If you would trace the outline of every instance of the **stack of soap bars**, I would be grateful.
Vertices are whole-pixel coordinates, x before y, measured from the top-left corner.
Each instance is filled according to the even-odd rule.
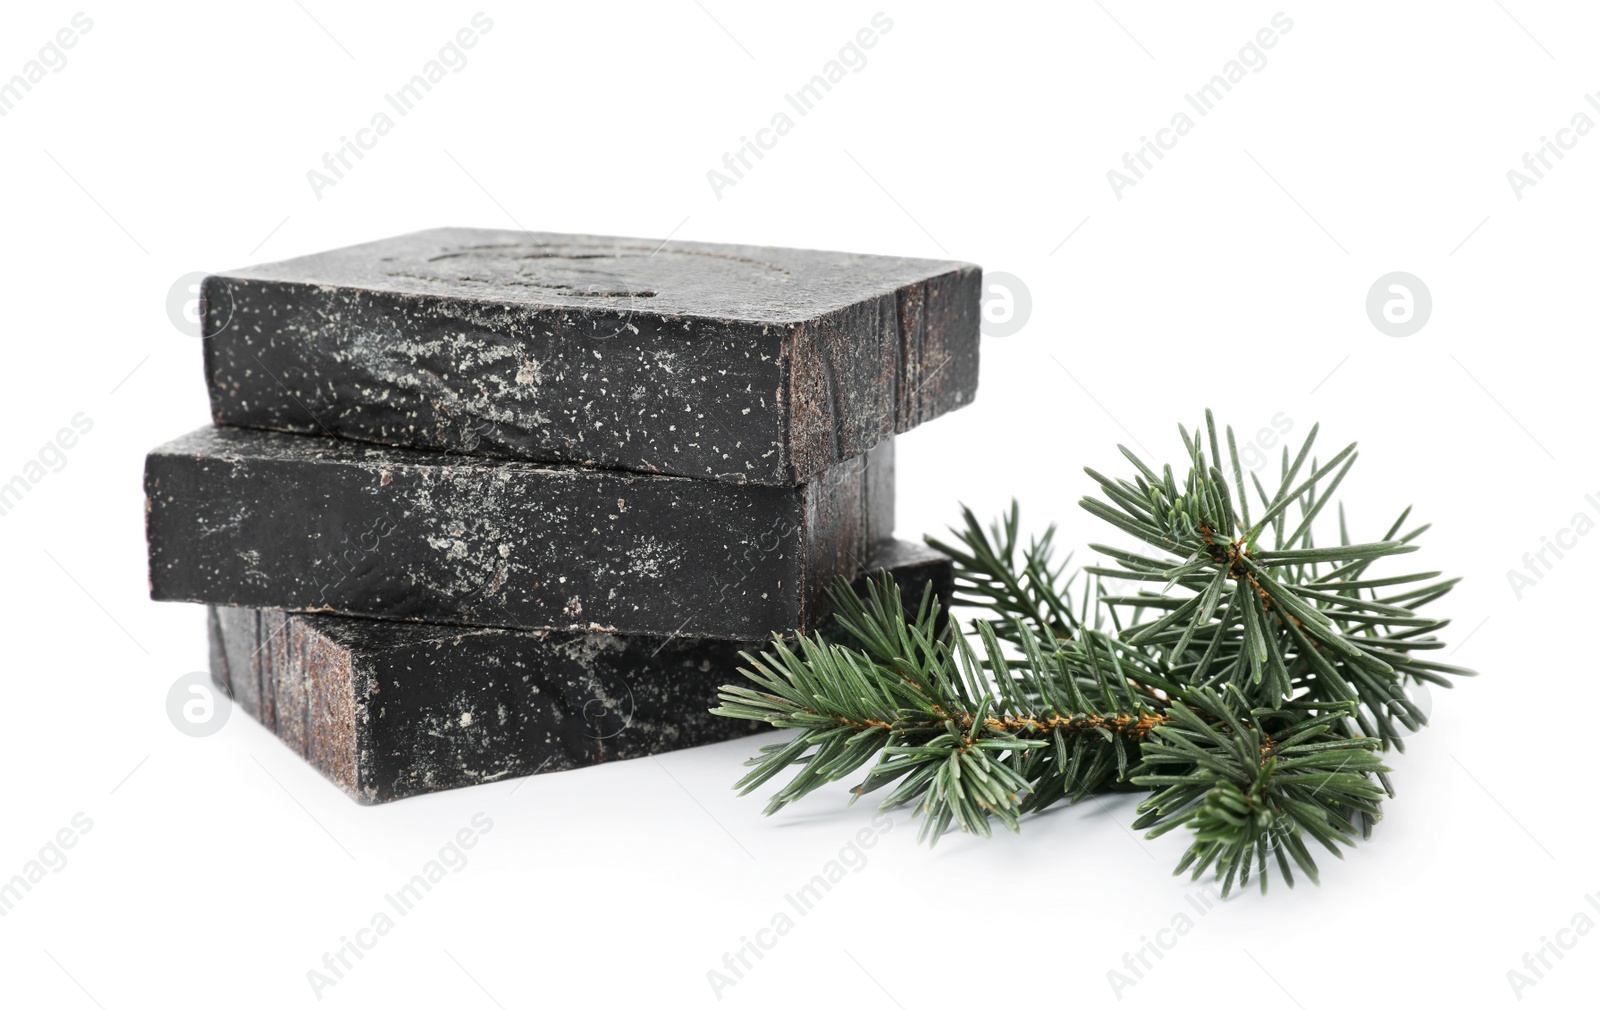
[[[888,569],[913,600],[929,585],[949,596],[949,559],[893,537],[893,435],[972,401],[977,381],[980,271],[966,264],[801,250],[443,228],[212,276],[201,287],[206,378],[215,423],[151,451],[144,473],[152,598],[208,604],[213,678],[239,705],[356,800],[366,803],[701,744],[749,731],[747,723],[710,716],[718,685],[734,679],[740,650],[757,650],[774,633],[809,633],[827,614],[829,586]]]

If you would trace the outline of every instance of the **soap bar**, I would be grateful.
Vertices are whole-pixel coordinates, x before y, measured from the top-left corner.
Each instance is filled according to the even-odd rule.
[[[727,739],[766,728],[758,724],[711,716],[720,685],[739,681],[740,651],[760,652],[767,643],[558,631],[539,632],[408,623],[263,610],[213,607],[209,610],[212,678],[241,707],[347,793],[361,803],[380,803],[423,793],[652,754]],[[884,557],[909,597],[920,600],[924,583],[949,586],[950,560],[925,554],[919,561]]]
[[[981,271],[970,264],[807,250],[447,227],[211,276],[202,283],[206,376],[216,422],[402,446],[771,485],[799,484],[897,434],[972,401],[977,384]]]
[[[854,578],[893,531],[893,440],[800,486],[773,487],[497,460],[237,428],[206,427],[151,451],[145,478],[151,593],[153,599],[513,628],[551,628],[750,640],[788,629],[809,630],[826,611],[826,586],[838,577]]]

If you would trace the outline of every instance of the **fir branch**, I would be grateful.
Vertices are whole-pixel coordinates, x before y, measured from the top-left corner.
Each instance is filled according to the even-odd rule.
[[[772,813],[826,784],[855,774],[872,756],[880,758],[854,790],[856,797],[896,784],[881,806],[891,808],[916,802],[924,837],[935,840],[952,825],[988,836],[993,818],[1015,831],[1021,814],[1063,797],[1080,797],[1124,777],[1137,756],[1138,743],[1167,716],[1137,703],[1130,705],[1108,683],[1068,669],[1066,652],[1052,648],[1051,659],[1023,625],[1020,629],[1031,662],[995,684],[967,638],[939,628],[937,603],[927,593],[914,617],[904,613],[898,587],[887,576],[872,584],[863,602],[843,583],[834,592],[843,633],[853,644],[830,643],[820,635],[799,639],[795,648],[779,639],[761,656],[746,654],[743,672],[755,686],[725,685],[716,714],[803,730],[793,741],[764,747],[736,788],[747,794],[792,765],[801,769],[769,802],[767,812]],[[1001,647],[992,627],[980,620],[975,630],[993,659]]]
[[[1338,853],[1373,825],[1392,786],[1379,755],[1427,722],[1405,689],[1418,682],[1444,686],[1473,671],[1423,658],[1448,622],[1416,613],[1454,587],[1435,572],[1371,577],[1371,566],[1418,549],[1407,508],[1380,539],[1354,543],[1341,505],[1336,542],[1318,542],[1315,530],[1358,455],[1352,443],[1321,463],[1314,454],[1315,425],[1292,459],[1285,448],[1277,485],[1271,492],[1253,472],[1247,489],[1231,428],[1223,441],[1208,410],[1203,433],[1179,427],[1189,465],[1181,482],[1169,465],[1157,471],[1124,446],[1132,477],[1115,479],[1088,469],[1103,497],[1085,497],[1083,508],[1158,554],[1092,544],[1110,563],[1083,571],[1147,586],[1131,595],[1109,595],[1097,584],[1074,608],[1067,563],[1053,560],[1054,526],[1023,547],[1017,505],[986,531],[967,508],[953,544],[927,538],[956,561],[956,606],[979,610],[966,629],[942,618],[930,588],[912,613],[887,575],[859,598],[842,582],[834,590],[837,619],[826,634],[774,643],[740,670],[751,683],[723,687],[717,714],[800,731],[791,741],[764,746],[737,787],[747,794],[791,768],[797,770],[767,804],[770,814],[830,782],[861,776],[851,799],[886,788],[881,808],[914,805],[924,838],[934,841],[951,827],[988,836],[995,821],[1015,831],[1024,814],[1114,787],[1152,790],[1135,824],[1154,837],[1187,826],[1194,837],[1177,871],[1214,872],[1226,892],[1255,873],[1264,891],[1270,866],[1292,887],[1295,869],[1316,880],[1309,842]]]

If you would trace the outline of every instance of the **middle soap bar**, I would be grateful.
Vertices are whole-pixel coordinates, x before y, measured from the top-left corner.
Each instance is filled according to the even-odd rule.
[[[809,630],[824,613],[827,587],[837,575],[852,579],[893,531],[893,441],[795,487],[773,487],[516,462],[373,446],[332,439],[211,426],[151,451],[145,475],[152,598],[213,604],[529,629],[550,628],[756,640],[776,631]]]

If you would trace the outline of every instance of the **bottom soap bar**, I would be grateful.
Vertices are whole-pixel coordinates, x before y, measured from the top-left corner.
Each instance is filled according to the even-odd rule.
[[[766,643],[561,631],[525,631],[386,621],[247,608],[209,608],[212,678],[242,707],[354,799],[368,805],[434,791],[642,756],[723,740],[757,731],[761,725],[712,716],[718,686],[738,680],[739,652],[761,650]],[[870,567],[891,571],[913,609],[928,583],[947,605],[952,585],[951,562],[933,549],[896,541]]]

